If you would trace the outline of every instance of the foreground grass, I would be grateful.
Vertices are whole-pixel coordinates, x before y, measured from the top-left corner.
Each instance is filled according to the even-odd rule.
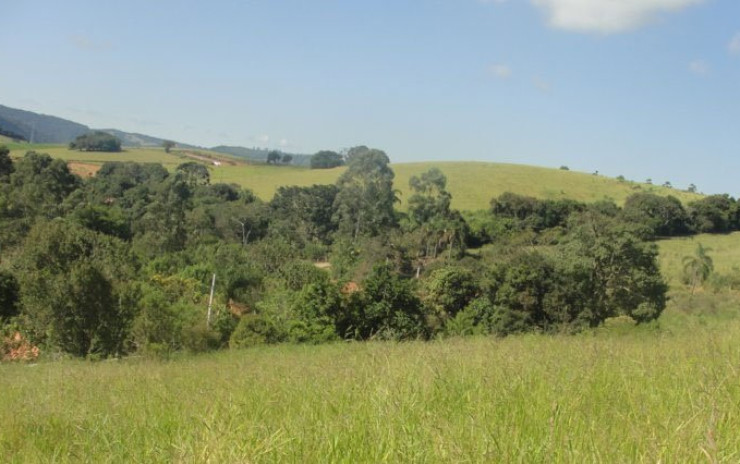
[[[130,359],[119,362],[92,363],[69,361],[0,367],[1,403],[0,452],[6,462],[637,462],[737,462],[740,458],[740,372],[740,324],[736,322],[718,327],[696,326],[688,330],[601,332],[578,336],[523,336],[504,339],[478,338],[425,343],[383,343],[288,346],[221,353],[167,362]]]

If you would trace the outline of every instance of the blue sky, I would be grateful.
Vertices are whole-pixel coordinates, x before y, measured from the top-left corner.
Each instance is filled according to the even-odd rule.
[[[0,104],[55,115],[96,127],[113,127],[205,146],[221,144],[267,147],[306,153],[363,144],[384,149],[394,162],[437,160],[485,160],[551,166],[566,165],[575,170],[661,183],[668,181],[681,189],[693,182],[703,192],[740,194],[736,173],[740,173],[740,3],[736,0],[314,0],[256,0],[196,2],[160,0],[94,1],[2,0],[0,36]]]

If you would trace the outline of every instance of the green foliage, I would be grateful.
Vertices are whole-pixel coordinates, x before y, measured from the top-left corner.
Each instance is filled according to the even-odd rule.
[[[665,197],[649,193],[637,193],[628,197],[623,208],[623,214],[626,220],[645,225],[657,236],[674,236],[688,234],[692,228],[689,217],[683,206],[678,199],[672,196]]]
[[[189,208],[192,191],[187,182],[177,176],[171,176],[156,186],[153,199],[143,210],[143,214],[134,225],[134,232],[137,236],[135,243],[137,248],[142,254],[150,256],[163,252],[170,252],[182,250],[185,245],[187,237],[186,222],[186,212]]]
[[[657,263],[657,248],[655,244],[644,242],[633,228],[627,227],[616,220],[586,212],[573,222],[573,239],[565,246],[567,250],[582,261],[582,269],[590,271],[592,286],[589,290],[590,297],[587,301],[592,313],[592,325],[610,317],[625,315],[629,316],[641,323],[656,319],[665,308],[667,287],[660,273]]]
[[[210,183],[210,174],[206,166],[200,163],[194,162],[186,162],[176,167],[176,172],[182,175],[183,180],[190,186],[193,187],[200,185],[206,185]]]
[[[358,338],[363,339],[373,338],[388,339],[412,339],[426,336],[425,316],[421,302],[412,290],[411,282],[402,279],[387,266],[378,264],[363,283],[363,291],[354,294],[349,304],[349,311],[343,315],[340,332],[346,334],[354,332]]]
[[[410,180],[410,187],[414,193],[409,200],[409,224],[407,228],[414,233],[415,239],[411,248],[416,248],[417,262],[417,275],[425,261],[430,258],[435,259],[440,251],[447,250],[448,258],[452,258],[453,250],[458,257],[464,252],[467,233],[467,227],[460,213],[450,209],[452,197],[446,189],[446,176],[438,169],[432,168],[419,176],[413,176]]]
[[[270,204],[273,214],[283,221],[299,235],[301,239],[310,242],[330,243],[331,235],[336,229],[335,225],[332,220],[334,202],[337,196],[338,188],[333,185],[326,186],[315,185],[310,187],[301,187],[295,186],[279,188]]]
[[[333,151],[323,150],[313,155],[310,160],[310,169],[329,169],[344,165],[344,159],[342,155]]]
[[[705,282],[710,276],[714,270],[713,260],[708,254],[711,248],[704,247],[701,243],[697,243],[697,247],[693,256],[686,256],[682,259],[683,269],[683,282],[691,287],[691,294],[693,294],[696,286]]]
[[[697,232],[702,233],[724,233],[733,230],[737,230],[740,225],[740,210],[735,200],[728,195],[712,195],[689,203],[688,212]]]
[[[475,298],[479,292],[475,277],[469,270],[461,267],[451,266],[434,270],[425,280],[423,288],[424,301],[435,313],[444,320],[453,318]]]
[[[268,318],[260,315],[253,314],[249,314],[242,317],[234,331],[231,335],[229,342],[230,348],[246,348],[269,343],[276,343],[282,339],[277,335],[277,330]]]
[[[14,172],[10,175],[7,196],[7,205],[5,209],[0,215],[21,220],[31,220],[40,216],[48,219],[60,216],[64,213],[63,204],[66,197],[80,186],[81,182],[79,178],[71,173],[63,160],[53,159],[48,155],[30,151],[15,163]]]
[[[121,141],[116,137],[103,131],[96,131],[91,133],[78,136],[73,142],[70,142],[69,147],[72,150],[88,151],[107,152],[121,152]]]
[[[17,278],[11,273],[4,270],[0,270],[0,323],[12,317],[17,315],[20,309],[19,304],[20,294],[20,288]]]
[[[587,205],[569,199],[557,200],[540,200],[536,198],[507,192],[498,197],[491,200],[491,211],[495,216],[514,220],[518,228],[539,231],[552,228],[565,226],[571,214],[584,211]]]
[[[0,182],[6,179],[13,173],[14,169],[12,161],[9,155],[10,151],[6,146],[0,144]]]
[[[341,315],[343,308],[343,302],[338,287],[325,278],[316,282],[305,285],[296,298],[293,311],[298,316],[298,320],[291,326],[289,336],[292,341],[301,342],[321,343],[338,339],[337,328],[337,322]]]
[[[228,319],[221,315],[215,319],[226,318],[219,323],[221,327],[211,328],[207,327],[207,285],[200,279],[186,276],[191,268],[177,274],[167,276],[156,274],[137,288],[138,295],[136,299],[138,308],[132,331],[132,341],[137,351],[158,356],[168,356],[179,350],[198,352],[219,348],[225,341],[232,329],[229,325]]]
[[[389,165],[390,161],[386,154],[381,150],[364,148],[351,151],[348,164],[348,169],[340,177],[337,182],[338,189],[334,204],[334,219],[338,224],[340,233],[355,239],[363,235],[377,236],[384,230],[394,226],[396,221],[393,208],[396,198],[392,185],[394,174]]]
[[[125,283],[133,270],[131,261],[122,243],[62,220],[55,220],[50,222],[40,222],[31,231],[26,241],[21,259],[21,293],[23,309],[21,316],[23,322],[36,342],[42,342],[76,356],[100,355],[105,356],[121,353],[134,311],[126,297],[127,287]]]
[[[278,151],[272,150],[274,151],[270,151],[267,155],[266,162],[269,164],[275,164],[279,163],[282,158],[282,154]]]
[[[496,313],[496,309],[487,297],[480,297],[471,301],[467,306],[446,322],[444,329],[444,333],[449,336],[458,336],[481,335],[488,334],[495,330],[493,326],[494,316]]]

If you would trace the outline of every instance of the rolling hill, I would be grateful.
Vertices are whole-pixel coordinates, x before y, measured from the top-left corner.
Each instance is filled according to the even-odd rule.
[[[400,163],[392,165],[396,174],[395,187],[398,191],[402,209],[410,194],[409,179],[435,166],[442,170],[448,179],[448,190],[453,194],[453,207],[463,210],[486,209],[492,197],[508,191],[545,199],[567,198],[587,202],[611,199],[620,204],[632,193],[645,191],[663,195],[673,195],[685,202],[698,198],[700,195],[665,187],[614,179],[601,176],[564,170],[502,163],[456,162],[441,162]],[[198,161],[211,166],[213,182],[236,183],[251,189],[263,200],[271,199],[278,187],[288,185],[308,186],[314,184],[327,184],[335,182],[344,168],[325,170],[311,170],[305,167],[310,155],[293,154],[293,162],[288,166],[273,166],[263,164],[269,149],[220,146],[208,150],[182,144],[170,154],[161,149],[164,139],[141,134],[129,133],[115,129],[104,129],[122,140],[125,150],[121,154],[101,153],[84,153],[67,150],[66,146],[34,145],[14,142],[7,137],[5,143],[12,149],[12,155],[18,157],[26,150],[33,149],[70,161],[74,170],[85,176],[93,175],[97,167],[106,161],[113,160],[163,163],[169,170],[186,161]],[[66,144],[78,135],[90,131],[89,127],[59,118],[6,107],[0,105],[0,128],[19,134],[38,143]],[[213,166],[213,160],[222,160],[221,166]]]
[[[438,167],[448,178],[448,190],[453,194],[453,207],[463,210],[487,209],[491,198],[507,191],[547,199],[568,198],[588,203],[609,198],[620,204],[631,194],[637,192],[649,192],[661,195],[672,195],[685,202],[700,198],[700,195],[665,187],[627,181],[572,171],[512,164],[481,162],[424,162],[420,163],[399,163],[391,165],[396,175],[394,184],[401,202],[399,207],[403,209],[410,194],[409,179],[433,167]],[[68,161],[84,176],[93,174],[96,167],[107,161],[158,162],[171,169],[186,161],[199,161],[210,166],[212,182],[236,183],[252,190],[263,200],[269,201],[280,186],[293,185],[305,186],[334,183],[345,168],[314,170],[297,166],[277,166],[262,164],[251,164],[239,158],[205,150],[175,150],[166,154],[162,148],[142,148],[126,147],[122,153],[103,153],[71,151],[62,146],[35,146],[27,144],[11,144],[11,156],[18,157],[31,148]],[[221,166],[214,166],[210,160],[221,160]]]
[[[8,131],[19,135],[32,142],[39,143],[60,143],[64,144],[73,140],[78,136],[90,132],[90,128],[81,124],[60,118],[8,107],[0,105],[0,127],[4,131]]]
[[[67,144],[72,141],[78,136],[85,134],[94,130],[98,130],[109,133],[119,138],[124,146],[137,147],[161,147],[165,139],[137,133],[131,133],[115,129],[92,129],[86,125],[54,116],[46,115],[24,110],[12,108],[0,105],[0,134],[13,134],[33,143],[46,144]],[[179,143],[177,144],[184,148],[195,148],[195,146]]]

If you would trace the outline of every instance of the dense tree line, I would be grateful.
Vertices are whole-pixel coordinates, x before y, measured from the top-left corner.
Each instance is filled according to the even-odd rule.
[[[389,158],[382,150],[359,146],[346,152],[347,168],[334,185],[282,186],[270,202],[263,202],[239,185],[211,183],[207,166],[190,161],[170,172],[158,164],[106,162],[94,178],[83,180],[69,172],[65,162],[32,151],[13,163],[5,150],[0,150],[0,319],[7,328],[18,329],[40,346],[78,356],[107,356],[135,352],[165,354],[178,350],[198,350],[284,342],[314,343],[346,339],[424,339],[449,334],[507,334],[526,331],[575,331],[599,325],[607,318],[626,314],[641,323],[656,319],[665,307],[667,289],[656,264],[655,236],[733,230],[738,226],[737,203],[729,197],[706,197],[685,207],[674,199],[642,194],[629,198],[623,209],[611,202],[588,204],[567,200],[541,200],[508,193],[493,199],[490,210],[463,214],[453,209],[444,174],[436,168],[411,178],[407,211],[398,211]],[[212,274],[217,282],[213,319],[205,318]]]
[[[73,150],[88,151],[111,152],[121,152],[121,140],[116,136],[100,131],[96,131],[91,133],[81,135],[75,138],[75,140],[69,143],[69,149]]]

